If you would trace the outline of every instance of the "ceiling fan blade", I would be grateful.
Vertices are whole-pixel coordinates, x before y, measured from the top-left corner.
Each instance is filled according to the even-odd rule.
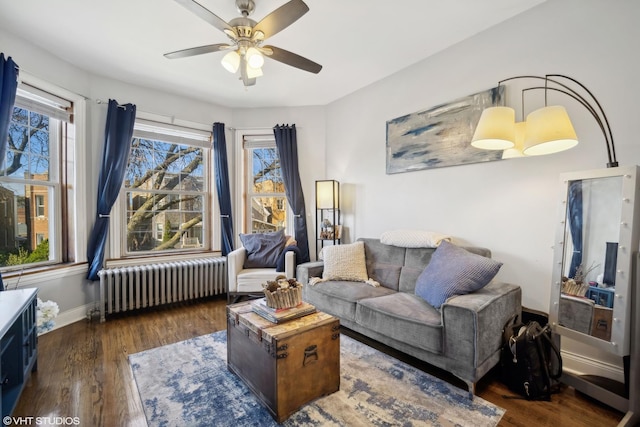
[[[175,59],[182,58],[199,55],[203,54],[216,52],[235,47],[228,44],[220,43],[222,44],[218,44],[208,45],[181,50],[164,54],[165,57],[169,59]]]
[[[216,28],[227,33],[229,32],[234,33],[233,28],[226,22],[197,2],[193,0],[174,0],[178,3],[196,15]]]
[[[310,9],[302,0],[291,0],[268,15],[255,25],[253,32],[261,31],[264,35],[263,39],[270,37],[279,32],[290,25],[306,13]]]
[[[316,74],[320,72],[323,66],[310,60],[296,54],[283,49],[272,46],[264,46],[263,48],[267,57],[291,66]],[[267,50],[272,50],[270,55]]]

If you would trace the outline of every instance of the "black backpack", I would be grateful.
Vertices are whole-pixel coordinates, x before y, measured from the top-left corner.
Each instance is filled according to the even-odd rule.
[[[526,324],[519,323],[516,316],[509,321],[503,330],[503,344],[501,352],[501,373],[502,381],[508,386],[510,390],[522,396],[528,400],[551,400],[551,395],[557,387],[556,381],[562,373],[562,362],[559,350],[553,341],[550,327],[546,324],[543,328],[537,321],[531,321]],[[552,363],[554,358],[557,363]]]

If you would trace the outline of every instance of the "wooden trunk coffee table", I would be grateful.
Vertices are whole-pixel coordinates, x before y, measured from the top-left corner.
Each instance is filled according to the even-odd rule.
[[[264,405],[277,422],[283,422],[303,405],[317,398],[339,390],[340,378],[340,344],[339,319],[320,311],[292,320],[277,324],[269,321],[252,311],[251,302],[244,302],[227,306],[228,321],[227,326],[227,355],[228,369],[240,377]]]

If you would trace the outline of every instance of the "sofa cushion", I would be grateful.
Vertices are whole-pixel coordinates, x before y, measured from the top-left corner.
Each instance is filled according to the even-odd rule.
[[[448,298],[473,292],[487,285],[495,277],[503,263],[470,252],[449,242],[443,241],[433,254],[430,261],[416,282],[415,294],[421,297],[435,308],[439,308]]]
[[[398,285],[402,267],[405,259],[406,249],[382,244],[378,239],[363,238],[358,240],[363,242],[365,247],[366,265],[369,278],[377,281],[380,285],[394,290],[398,290]]]
[[[403,292],[397,292],[392,294],[375,298],[362,299],[358,302],[356,310],[356,320],[358,324],[382,334],[415,347],[435,353],[443,353],[443,327],[441,317],[441,313],[418,296]]]
[[[323,249],[323,255],[324,267],[322,280],[335,280],[363,282],[368,280],[365,257],[364,244],[360,241],[349,244],[328,246]]]
[[[265,233],[239,234],[243,246],[247,251],[247,255],[244,264],[244,268],[276,268],[278,259],[284,249],[287,239],[284,233],[284,229],[275,232]]]
[[[303,287],[303,300],[309,302],[317,307],[318,310],[328,312],[340,318],[355,321],[356,309],[356,304],[360,299],[379,297],[395,292],[382,286],[374,287],[363,282],[335,281],[327,281],[318,283],[314,285],[307,285]]]

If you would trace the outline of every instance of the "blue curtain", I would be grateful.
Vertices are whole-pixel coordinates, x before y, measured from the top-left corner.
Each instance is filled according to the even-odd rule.
[[[3,53],[0,53],[0,165],[4,160],[8,143],[8,132],[15,102],[16,93],[18,82],[19,69],[11,57],[5,58]],[[1,274],[0,275],[0,292],[5,289]]]
[[[286,125],[275,125],[274,132],[285,188],[287,200],[294,214],[294,226],[295,236],[300,252],[300,260],[295,260],[299,263],[308,262],[310,261],[304,196],[300,179],[298,162],[297,141],[296,130],[295,125],[290,126]]]
[[[568,278],[574,278],[577,269],[582,262],[583,240],[582,234],[583,226],[583,213],[582,190],[582,181],[572,181],[569,186],[568,193],[568,217],[573,247],[573,251]]]
[[[13,112],[18,82],[18,77],[19,71],[17,66],[11,57],[5,58],[3,53],[0,53],[0,163],[4,162],[8,141],[8,130]]]
[[[225,127],[224,123],[215,122],[213,126],[213,144],[215,164],[215,177],[218,200],[221,218],[221,245],[222,255],[225,256],[234,249],[233,221],[231,205],[228,165],[228,160],[226,146]]]
[[[111,209],[117,198],[127,169],[128,156],[130,151],[137,106],[130,104],[120,105],[114,100],[109,100],[101,168],[99,176],[97,208],[97,213],[93,229],[89,239],[87,251],[89,265],[88,280],[98,280],[98,271],[102,268],[109,225],[109,217]]]

